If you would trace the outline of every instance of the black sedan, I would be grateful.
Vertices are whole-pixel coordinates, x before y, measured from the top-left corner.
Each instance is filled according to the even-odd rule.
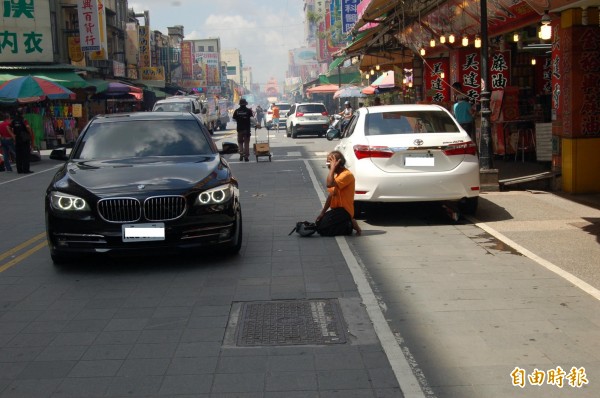
[[[82,132],[68,157],[64,148],[52,151],[51,158],[66,161],[53,178],[46,192],[45,205],[47,238],[54,263],[59,263],[81,254],[133,252],[146,253],[153,251],[164,253],[169,249],[197,249],[214,245],[232,253],[238,253],[242,243],[242,215],[237,182],[226,160],[222,157],[198,116],[189,113],[145,112],[139,113],[106,115],[93,118]],[[233,145],[227,153],[236,152]]]

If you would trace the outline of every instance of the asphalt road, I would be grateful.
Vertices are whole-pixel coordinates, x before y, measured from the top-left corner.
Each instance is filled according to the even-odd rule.
[[[336,143],[314,137],[290,138],[272,132],[269,139],[274,161],[239,163],[235,154],[229,160],[242,185],[244,219],[244,246],[239,257],[226,259],[210,255],[86,262],[65,269],[52,266],[44,239],[43,192],[58,163],[45,159],[33,165],[34,175],[0,174],[0,219],[3,227],[0,242],[0,396],[188,396],[327,397],[331,396],[524,397],[597,397],[594,385],[600,378],[600,320],[597,231],[598,211],[549,194],[514,192],[483,195],[477,219],[452,221],[441,205],[393,205],[376,207],[359,220],[364,233],[362,237],[306,239],[287,235],[296,221],[313,219],[319,213],[325,175],[325,155]],[[266,300],[301,300],[336,299],[347,328],[348,343],[335,346],[301,345],[290,347],[238,348],[231,336],[231,325],[242,303]],[[235,140],[234,130],[214,133],[216,143]],[[548,381],[561,367],[566,375]]]

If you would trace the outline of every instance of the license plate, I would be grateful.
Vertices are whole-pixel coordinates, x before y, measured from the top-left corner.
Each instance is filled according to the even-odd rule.
[[[122,225],[122,238],[123,242],[153,241],[160,241],[165,239],[165,230],[164,223],[142,223],[138,224],[126,224]]]
[[[418,156],[420,157],[414,156],[410,157],[406,157],[405,160],[405,166],[420,167],[430,167],[434,166],[434,158],[432,157]]]

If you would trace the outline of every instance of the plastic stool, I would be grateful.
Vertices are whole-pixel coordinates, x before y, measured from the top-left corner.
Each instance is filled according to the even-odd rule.
[[[515,162],[518,158],[519,151],[521,152],[522,162],[524,162],[525,152],[531,147],[534,151],[536,147],[535,137],[533,131],[533,129],[529,128],[528,128],[518,130],[517,147],[515,153]]]

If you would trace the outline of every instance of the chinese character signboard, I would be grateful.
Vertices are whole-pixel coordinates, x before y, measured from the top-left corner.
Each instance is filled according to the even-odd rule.
[[[164,81],[165,79],[165,73],[163,65],[158,67],[146,67],[140,68],[140,73],[142,81],[143,80]]]
[[[81,47],[83,52],[100,51],[102,47],[100,32],[99,11],[99,4],[98,0],[78,0],[78,14],[79,28]]]
[[[183,41],[181,44],[181,60],[183,72],[182,73],[184,79],[191,79],[193,75],[193,71],[192,48],[192,43],[188,41]]]
[[[449,85],[446,76],[449,76],[449,60],[446,58],[442,58],[438,59],[431,59],[426,61],[429,68],[425,67],[425,77],[424,81],[426,93],[426,100],[430,102],[443,104],[451,101]]]
[[[342,0],[342,32],[345,34],[351,31],[353,27],[357,21],[357,7],[360,0]]]
[[[473,101],[479,101],[480,93],[482,85],[481,78],[481,62],[480,51],[474,48],[461,50],[452,54],[451,65],[451,73],[462,86],[465,94]],[[488,73],[490,88],[491,91],[504,89],[509,85],[510,67],[510,51],[497,51],[489,53],[488,68]]]
[[[100,50],[96,51],[92,51],[89,55],[91,60],[108,60],[107,32],[106,21],[106,9],[103,2],[107,0],[98,0],[98,19],[100,43]]]
[[[218,85],[220,88],[220,77],[219,56],[219,52],[195,52],[193,59],[194,59],[193,70],[194,78],[205,82],[204,86],[214,86]]]
[[[1,62],[53,62],[53,55],[49,2],[40,0],[18,0],[3,0],[0,4],[0,58]]]
[[[151,66],[151,62],[150,35],[150,27],[146,26],[138,26],[139,42],[139,67],[147,67]]]
[[[80,42],[80,36],[69,36],[68,39],[68,47],[69,57],[72,62],[76,63],[81,62],[84,58],[84,54],[81,49]]]

